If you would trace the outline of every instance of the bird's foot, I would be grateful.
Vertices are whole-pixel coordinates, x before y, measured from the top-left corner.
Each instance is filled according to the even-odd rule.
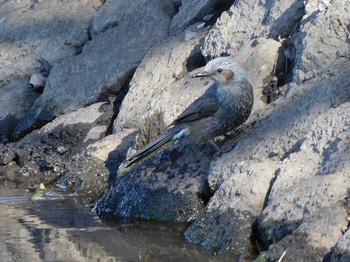
[[[217,144],[214,140],[215,139],[211,139],[210,142],[216,150],[217,151],[215,155],[215,156],[219,157],[224,153],[226,153],[232,150],[233,147],[228,148],[224,149]]]

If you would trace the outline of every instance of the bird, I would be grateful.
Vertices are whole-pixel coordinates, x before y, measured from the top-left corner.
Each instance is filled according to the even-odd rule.
[[[211,143],[217,151],[224,152],[215,142],[214,138],[218,136],[223,135],[237,128],[247,120],[252,110],[253,104],[253,87],[246,78],[244,70],[230,57],[219,57],[209,61],[205,66],[202,72],[192,75],[193,78],[211,78],[214,82],[204,93],[204,94],[192,103],[168,126],[168,130],[164,133],[137,152],[126,159],[126,167],[130,166],[136,162],[138,162],[167,143],[191,136],[197,144]]]

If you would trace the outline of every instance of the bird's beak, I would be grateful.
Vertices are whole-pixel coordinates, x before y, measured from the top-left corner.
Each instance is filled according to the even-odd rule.
[[[211,74],[207,72],[204,71],[193,75],[192,74],[192,78],[205,77],[212,75]]]

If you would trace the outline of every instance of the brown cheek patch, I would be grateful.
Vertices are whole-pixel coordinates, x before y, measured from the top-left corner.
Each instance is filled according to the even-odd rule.
[[[232,80],[234,78],[234,74],[231,70],[227,69],[223,71],[223,75],[225,76],[226,80]]]

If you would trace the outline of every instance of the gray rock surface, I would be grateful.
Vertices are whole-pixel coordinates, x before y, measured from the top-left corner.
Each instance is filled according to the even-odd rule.
[[[88,31],[91,20],[96,10],[101,4],[99,0],[87,1],[37,1],[26,0],[22,1],[5,1],[1,2],[0,19],[0,87],[9,83],[14,79],[23,79],[28,77],[33,73],[39,73],[41,70],[48,74],[50,67],[59,63],[65,58],[79,52],[81,48],[88,40]]]
[[[223,244],[220,236],[225,235],[226,229],[216,226],[214,214],[229,217],[226,210],[232,210],[232,217],[236,213],[248,212],[257,217],[263,211],[259,219],[259,230],[262,235],[265,245],[276,243],[269,250],[268,256],[273,260],[279,258],[286,249],[290,250],[286,255],[286,259],[295,259],[297,251],[304,243],[310,243],[313,249],[314,258],[323,258],[336,243],[341,236],[341,228],[346,225],[346,213],[340,202],[347,194],[348,187],[345,182],[349,177],[348,169],[349,105],[349,60],[341,57],[328,67],[333,60],[320,56],[310,56],[318,42],[314,37],[305,36],[305,32],[299,31],[292,39],[303,38],[310,43],[306,46],[301,42],[294,42],[296,50],[303,51],[296,53],[296,69],[301,65],[298,61],[308,60],[323,66],[323,72],[315,79],[300,86],[293,84],[289,87],[291,91],[287,98],[269,106],[252,117],[251,121],[257,122],[256,126],[237,139],[235,149],[212,162],[209,177],[209,184],[215,192],[205,210],[189,228],[185,234],[189,240],[206,245],[218,247],[221,251],[231,248],[238,250],[234,244],[228,241]],[[224,28],[230,21],[231,15],[224,14],[218,22],[219,26],[210,31],[203,50],[208,54],[220,51],[221,38],[216,34],[226,31],[217,29],[220,25]],[[344,30],[338,40],[330,36],[322,48],[331,54],[335,42],[340,41],[344,42],[338,49],[344,53],[347,36]],[[321,13],[312,17],[316,20],[322,18],[335,21],[333,15],[345,6],[330,6],[327,14]],[[308,22],[311,17],[305,16],[301,23],[306,24],[316,30],[323,30],[321,24]],[[222,47],[226,50],[238,50],[247,40],[239,42],[239,34],[234,34],[237,39],[232,42],[238,44],[233,48]],[[241,16],[246,10],[239,6],[245,4],[241,0],[232,12]],[[231,239],[239,239],[244,229],[233,233]],[[221,222],[228,225],[234,225],[236,220],[228,219]],[[309,67],[315,77],[319,69]],[[298,256],[298,261],[303,258],[309,250]],[[330,210],[337,211],[336,219]],[[232,20],[235,25],[244,22]],[[304,240],[297,240],[300,235]]]
[[[208,22],[206,18],[211,18],[215,16],[224,10],[230,7],[233,1],[221,1],[217,0],[213,1],[208,0],[202,1],[204,0],[183,0],[178,3],[174,3],[175,7],[179,6],[179,10],[173,19],[171,25],[171,29],[172,33],[176,33],[185,29],[191,25],[200,22]]]
[[[350,187],[349,183],[350,157],[350,107],[349,1],[234,1],[147,1],[108,1],[100,9],[99,1],[35,1],[5,1],[0,6],[0,74],[5,77],[0,79],[0,101],[10,102],[4,94],[15,94],[15,98],[28,101],[26,109],[14,108],[10,112],[27,112],[14,131],[19,137],[28,134],[17,142],[0,145],[0,165],[11,169],[6,178],[23,181],[34,178],[38,181],[49,180],[68,190],[80,190],[88,192],[85,202],[94,200],[103,191],[110,189],[98,203],[95,210],[100,214],[116,214],[120,216],[171,221],[191,221],[185,235],[187,239],[218,252],[230,252],[235,260],[251,260],[263,249],[259,259],[277,261],[284,254],[285,261],[347,261],[349,257],[349,209]],[[239,130],[218,139],[222,146],[233,149],[222,155],[214,154],[210,146],[198,146],[189,140],[171,145],[130,169],[122,169],[125,156],[147,141],[142,133],[158,132],[173,120],[189,104],[204,92],[212,82],[189,78],[209,59],[225,53],[232,55],[246,70],[255,92],[254,113]],[[27,109],[35,99],[6,85],[17,85],[14,79],[29,79],[29,75],[39,71],[50,72],[44,92],[31,109]],[[274,75],[278,80],[276,101],[266,105],[261,99],[263,90]],[[17,118],[0,105],[0,130],[12,130]],[[34,132],[35,125],[45,118],[47,112],[50,116],[64,114]],[[217,7],[230,6],[210,29],[221,9]],[[92,103],[106,98],[115,103]]]
[[[115,12],[123,17],[116,26],[94,37],[89,43],[85,45],[81,54],[77,56],[72,56],[66,59],[60,64],[53,68],[49,77],[43,94],[37,102],[35,106],[40,107],[50,105],[55,114],[61,114],[95,102],[106,94],[116,94],[130,78],[144,56],[153,45],[162,40],[166,35],[171,21],[172,15],[171,10],[167,3],[163,1],[134,1],[132,5],[127,2],[123,3],[111,1],[107,1],[105,5],[101,7],[99,14],[107,12],[109,16],[103,19],[115,19]],[[108,26],[108,22],[100,20],[101,15],[98,15],[94,21],[94,32],[104,31],[104,27]],[[98,29],[100,25],[102,29]]]
[[[0,127],[0,140],[7,140],[9,136],[15,128],[19,119],[21,119],[25,115],[39,95],[29,88],[28,87],[28,82],[25,80],[14,80],[8,85],[0,89]]]
[[[339,261],[343,262],[348,261],[350,260],[350,231],[348,230],[339,240],[333,251],[331,255],[331,261]]]
[[[248,41],[257,37],[285,38],[293,33],[304,13],[304,8],[303,1],[299,0],[297,1],[289,0],[287,1],[259,1],[252,3],[248,1],[236,1],[231,7],[229,11],[223,13],[207,36],[202,48],[203,54],[210,57],[217,57],[224,53],[235,56],[243,45]]]
[[[124,100],[117,118],[114,124],[114,128],[115,132],[127,128],[134,127],[139,128],[140,120],[149,116],[157,112],[163,113],[165,124],[168,124],[183,111],[182,110],[204,92],[209,86],[209,82],[203,84],[202,80],[190,79],[188,71],[195,68],[191,63],[191,54],[196,62],[198,54],[200,56],[199,44],[200,40],[203,36],[203,32],[197,32],[196,37],[186,42],[184,33],[177,37],[172,38],[169,42],[158,45],[150,50],[136,71],[130,85],[129,91]],[[204,59],[200,66],[205,64]],[[137,107],[133,106],[137,103]]]
[[[343,2],[334,2],[325,10],[320,12],[317,6],[312,8],[313,1],[308,1],[310,2],[306,7],[306,11],[307,11],[300,24],[301,29],[294,39],[294,45],[296,49],[296,57],[293,72],[295,82],[299,83],[323,74],[325,69],[330,66],[339,57],[348,55],[349,49],[349,31],[346,27],[348,23],[349,6]],[[316,27],[318,34],[313,34]]]

